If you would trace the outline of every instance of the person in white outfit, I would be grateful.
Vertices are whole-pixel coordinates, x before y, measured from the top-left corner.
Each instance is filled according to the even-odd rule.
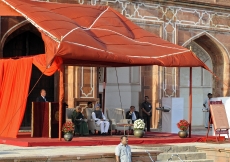
[[[94,119],[97,125],[99,125],[101,129],[101,134],[103,135],[107,135],[108,133],[109,126],[110,124],[106,119],[106,118],[103,113],[100,109],[99,105],[98,107],[97,105],[95,111],[92,112],[92,119]]]
[[[204,113],[205,111],[205,128],[208,128],[208,125],[210,117],[210,113],[209,102],[212,97],[212,94],[210,93],[209,92],[207,96],[209,97],[207,98],[206,98],[203,104],[203,105],[205,109]]]

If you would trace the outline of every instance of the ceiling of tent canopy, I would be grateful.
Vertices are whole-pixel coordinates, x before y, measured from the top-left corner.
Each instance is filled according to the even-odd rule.
[[[208,69],[202,61],[196,57],[194,53],[187,49],[178,45],[169,42],[164,40],[158,36],[151,33],[141,28],[112,8],[108,6],[97,6],[74,4],[56,3],[22,0],[3,0],[0,4],[9,15],[13,15],[18,16],[18,14],[22,15],[40,31],[46,47],[46,64],[49,65],[56,55],[62,58],[65,64],[76,64],[86,66],[131,66],[156,65],[168,67],[202,67]],[[5,15],[1,12],[0,10],[0,15]]]

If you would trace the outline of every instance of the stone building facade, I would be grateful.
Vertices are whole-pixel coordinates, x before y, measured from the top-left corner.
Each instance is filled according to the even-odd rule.
[[[212,92],[214,97],[225,96],[229,96],[229,78],[230,26],[230,12],[229,5],[230,0],[176,0],[153,0],[149,1],[133,0],[112,0],[108,1],[102,0],[52,0],[52,2],[67,3],[75,3],[91,5],[106,5],[112,7],[132,21],[149,32],[153,33],[170,42],[189,48],[211,69],[218,78],[216,78],[208,72],[200,68],[193,68],[193,112],[192,125],[203,125],[204,119],[202,111],[202,105],[207,93]],[[152,128],[159,127],[160,113],[154,109],[161,105],[161,97],[183,97],[185,102],[184,109],[184,118],[188,120],[188,96],[189,74],[189,68],[170,68],[154,66],[147,66],[143,67],[133,67],[107,68],[106,100],[105,105],[106,109],[119,108],[129,109],[129,105],[134,105],[138,110],[143,99],[145,95],[149,96],[153,106]],[[44,47],[39,32],[23,18],[19,17],[1,17],[0,22],[0,57],[12,57],[36,54],[44,52]],[[85,67],[65,66],[65,100],[71,108],[79,104],[86,104],[87,101],[102,101],[103,85],[103,68],[99,67]],[[28,104],[32,101],[35,96],[39,94],[39,88],[47,88],[50,96],[51,100],[56,100],[57,89],[56,74],[52,77],[44,77],[39,83],[29,97]],[[32,77],[31,86],[36,82],[40,75],[35,67]],[[28,115],[30,110],[27,107]]]

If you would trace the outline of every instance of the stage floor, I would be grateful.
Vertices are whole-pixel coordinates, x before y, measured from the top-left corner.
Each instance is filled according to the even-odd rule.
[[[28,147],[45,146],[89,146],[110,145],[117,145],[120,141],[120,136],[122,135],[107,135],[109,136],[94,135],[82,137],[74,137],[72,141],[68,142],[64,141],[64,139],[63,138],[60,142],[58,138],[32,138],[30,137],[30,133],[19,133],[17,138],[8,138],[0,137],[0,144],[6,144],[11,145]],[[177,134],[168,133],[156,132],[147,132],[143,138],[137,138],[132,135],[129,135],[129,144],[132,145],[140,145],[159,144],[180,143],[201,142],[205,142],[206,140],[205,136],[197,135],[192,135],[192,138],[179,138]],[[224,137],[219,140],[224,141]],[[215,138],[213,137],[209,137],[214,140]]]

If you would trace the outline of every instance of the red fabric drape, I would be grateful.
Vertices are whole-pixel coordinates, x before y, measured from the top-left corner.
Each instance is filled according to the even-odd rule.
[[[4,69],[3,64],[3,60],[0,60],[0,86],[2,85],[3,76],[4,72],[3,73]],[[1,90],[0,92],[0,97],[1,95]],[[2,87],[0,87],[0,88],[1,88]]]
[[[33,64],[42,72],[46,75],[49,76],[53,75],[62,64],[62,59],[59,57],[55,57],[55,58],[50,66],[47,69],[46,62],[46,56],[45,54],[41,54],[41,55],[34,56],[33,59]]]
[[[1,1],[0,2],[0,16],[22,16],[22,15],[15,11],[15,10],[8,6],[4,3]]]
[[[0,60],[0,136],[5,137],[11,137],[16,138],[19,129],[24,115],[27,99],[30,81],[32,65],[33,58],[21,58],[23,59],[14,60],[12,59]]]
[[[11,137],[16,138],[23,119],[26,105],[27,101],[28,93],[30,82],[31,75],[32,63],[40,69],[44,74],[49,76],[54,74],[61,65],[63,59],[56,57],[50,67],[46,69],[46,60],[45,55],[39,55],[31,57],[27,58],[23,58],[15,60],[11,59],[1,59],[0,62],[0,136],[5,137]]]

